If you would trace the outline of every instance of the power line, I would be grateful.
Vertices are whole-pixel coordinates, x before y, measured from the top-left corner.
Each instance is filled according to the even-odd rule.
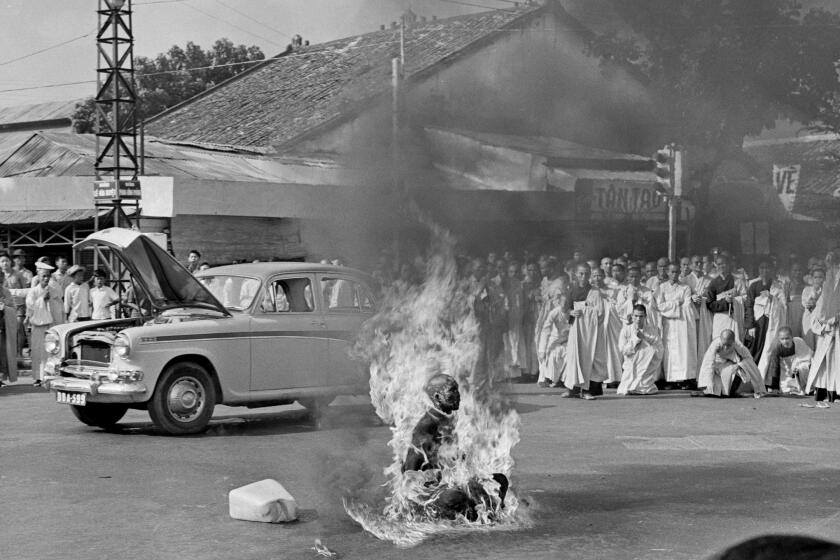
[[[95,32],[97,28],[95,28],[84,34],[41,49],[19,57],[0,62],[0,66],[11,64],[11,63],[26,59],[31,57],[51,50],[74,42],[89,36]]]
[[[195,6],[188,2],[184,2],[184,5],[209,17],[230,26],[245,32],[256,37],[273,44],[279,46],[284,46],[279,43],[268,38],[262,36],[230,22],[216,16]]]
[[[218,3],[248,19],[270,30],[280,34],[289,38],[291,38],[290,35],[280,30],[268,25],[249,15],[226,3],[221,0],[214,0]]]

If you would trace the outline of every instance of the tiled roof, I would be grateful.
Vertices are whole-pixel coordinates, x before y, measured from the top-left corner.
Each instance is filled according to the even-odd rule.
[[[840,198],[834,194],[840,195],[840,135],[816,135],[795,138],[774,140],[745,142],[744,147],[745,152],[762,165],[762,175],[758,179],[772,184],[772,173],[773,165],[800,165],[799,184],[792,212],[825,221],[840,222]]]
[[[392,58],[399,55],[400,29],[388,29],[303,48],[274,58],[147,121],[146,129],[149,134],[169,140],[241,146],[281,146],[308,132],[353,114],[390,87]],[[411,24],[405,30],[406,79],[418,78],[436,67],[481,44],[525,18],[531,17],[543,8],[534,3],[491,11]]]

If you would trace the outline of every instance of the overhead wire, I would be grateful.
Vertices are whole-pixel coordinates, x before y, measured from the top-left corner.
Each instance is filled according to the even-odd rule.
[[[74,42],[91,35],[96,32],[96,28],[95,28],[86,33],[50,46],[32,52],[24,55],[1,62],[0,61],[0,66],[6,65],[35,56]]]
[[[282,46],[281,44],[271,39],[253,32],[243,27],[236,25],[200,8],[196,7],[187,0],[182,4],[206,16],[230,26],[275,45]]]
[[[215,1],[223,6],[252,21],[270,30],[280,34],[288,38],[291,38],[291,35],[264,23],[242,11],[226,3],[221,0],[213,0]]]

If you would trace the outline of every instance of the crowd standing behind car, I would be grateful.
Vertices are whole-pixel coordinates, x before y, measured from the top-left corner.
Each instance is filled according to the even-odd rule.
[[[840,387],[839,376],[824,364],[840,351],[839,318],[829,314],[840,305],[840,294],[835,294],[840,276],[840,253],[831,250],[824,258],[813,257],[804,262],[791,254],[782,267],[772,257],[758,264],[755,277],[737,263],[735,256],[715,247],[707,254],[685,256],[672,263],[666,258],[644,262],[626,254],[593,260],[576,250],[567,261],[547,254],[489,252],[485,257],[459,256],[458,272],[480,325],[481,368],[504,372],[505,379],[536,382],[543,388],[557,388],[561,397],[577,396],[589,400],[603,393],[603,387],[617,388],[619,394],[651,394],[662,388],[691,390],[693,395],[739,396],[739,386],[750,381],[755,394],[815,394],[819,405],[834,400]],[[34,385],[40,384],[40,345],[47,327],[67,322],[117,317],[120,306],[137,315],[131,287],[118,297],[104,271],[96,270],[89,285],[84,267],[59,256],[53,267],[45,256],[35,262],[35,275],[26,265],[27,254],[18,248],[13,254],[0,250],[0,373],[2,381],[15,381],[17,359],[31,355]],[[400,297],[422,282],[427,264],[422,256],[398,262],[384,251],[371,274],[382,293]],[[193,273],[210,268],[198,249],[191,249],[185,267]],[[728,373],[720,365],[734,355],[739,367]],[[322,259],[323,264],[346,265],[342,258]],[[823,290],[829,278],[832,290]]]

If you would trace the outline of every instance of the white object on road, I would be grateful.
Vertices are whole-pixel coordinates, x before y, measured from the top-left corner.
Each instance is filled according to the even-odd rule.
[[[232,518],[242,520],[275,523],[289,522],[297,519],[296,501],[286,489],[278,482],[272,479],[266,479],[229,491],[229,513]]]

